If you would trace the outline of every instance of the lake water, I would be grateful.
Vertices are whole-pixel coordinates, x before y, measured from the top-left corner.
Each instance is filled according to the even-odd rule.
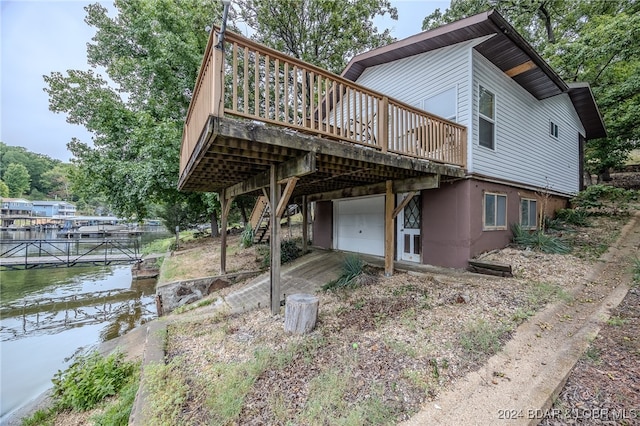
[[[73,360],[74,356],[92,349],[100,343],[119,336],[156,317],[155,296],[155,279],[132,281],[130,265],[113,266],[33,269],[0,272],[0,343],[1,413],[0,422],[8,417],[10,413],[26,404],[52,386],[51,379],[58,370],[64,370]]]

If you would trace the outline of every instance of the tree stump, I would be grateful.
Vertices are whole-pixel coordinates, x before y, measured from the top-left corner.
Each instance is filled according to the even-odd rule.
[[[319,298],[310,294],[293,294],[286,297],[284,331],[296,334],[306,334],[313,330],[316,324],[318,311]]]

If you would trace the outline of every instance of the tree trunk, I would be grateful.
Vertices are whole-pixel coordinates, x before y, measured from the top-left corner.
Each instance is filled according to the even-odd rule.
[[[211,236],[215,238],[220,236],[217,219],[216,211],[214,210],[211,214]]]
[[[286,297],[284,331],[296,334],[306,334],[312,331],[315,327],[317,319],[319,298],[310,294],[293,294]]]
[[[540,18],[544,21],[545,28],[547,33],[547,39],[549,43],[555,43],[555,36],[553,30],[550,13],[546,8],[544,4],[541,4],[538,10],[538,14]]]

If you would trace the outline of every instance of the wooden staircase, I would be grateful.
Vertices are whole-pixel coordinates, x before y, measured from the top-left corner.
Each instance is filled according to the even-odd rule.
[[[270,207],[267,196],[261,195],[257,199],[249,219],[249,222],[254,233],[254,244],[258,244],[262,242],[268,242],[270,234],[269,230],[270,222]],[[294,215],[298,210],[298,206],[295,204],[290,204],[284,210],[283,218]]]
[[[262,243],[266,236],[268,241],[270,217],[270,209],[268,200],[266,196],[262,195],[257,199],[249,220],[251,228],[254,232],[254,244]]]

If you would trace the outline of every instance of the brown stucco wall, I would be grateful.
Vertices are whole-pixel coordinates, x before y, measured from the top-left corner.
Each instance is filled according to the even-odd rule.
[[[466,268],[468,259],[490,250],[504,247],[511,242],[511,225],[520,221],[520,198],[537,199],[539,210],[543,205],[543,198],[534,192],[505,185],[472,179],[450,183],[444,183],[438,190],[426,190],[422,192],[423,224],[422,236],[423,248],[423,263],[456,268]],[[507,229],[484,231],[482,221],[484,192],[491,192],[507,194]],[[554,211],[567,206],[567,199],[555,196],[547,199],[546,212],[548,216],[553,216]]]
[[[315,203],[315,208],[313,226],[312,230],[313,234],[313,240],[312,242],[314,246],[325,249],[332,249],[333,225],[333,206],[332,201],[320,201]]]
[[[423,223],[422,230],[422,261],[426,264],[457,268],[466,267],[466,261],[469,257],[469,250],[471,243],[469,237],[470,226],[469,211],[470,207],[469,200],[469,188],[468,181],[459,181],[454,183],[443,183],[440,189],[426,190],[422,191],[422,219]]]

